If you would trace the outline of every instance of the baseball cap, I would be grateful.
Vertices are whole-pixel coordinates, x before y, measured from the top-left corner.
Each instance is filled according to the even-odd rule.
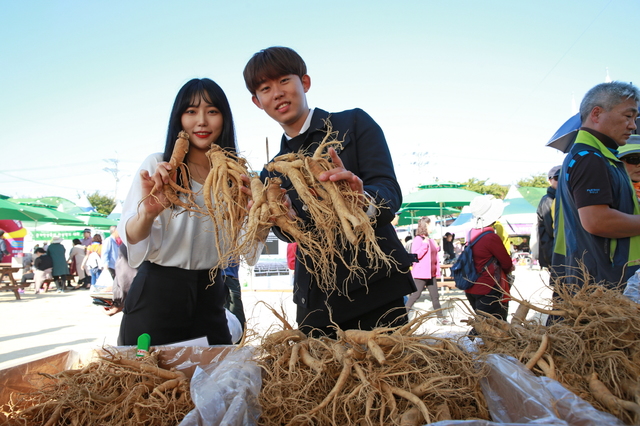
[[[562,168],[561,165],[557,165],[550,169],[548,173],[548,179],[551,179],[560,175],[561,169]]]

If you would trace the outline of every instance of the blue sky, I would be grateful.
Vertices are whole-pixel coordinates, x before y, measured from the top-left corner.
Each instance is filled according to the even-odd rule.
[[[578,105],[586,90],[603,81],[608,72],[612,79],[638,83],[640,68],[638,56],[640,3],[636,0],[531,1],[324,1],[320,2],[220,1],[32,1],[0,1],[0,143],[3,159],[0,175],[0,194],[16,197],[61,196],[73,199],[80,193],[114,194],[116,184],[112,175],[102,169],[115,166],[109,159],[118,159],[119,179],[117,199],[124,198],[139,165],[148,154],[162,150],[171,105],[179,88],[192,77],[209,77],[219,83],[228,96],[233,111],[239,148],[256,170],[266,162],[265,138],[269,139],[271,155],[277,151],[282,129],[252,104],[242,78],[243,67],[254,52],[272,45],[292,46],[306,60],[312,83],[308,96],[309,104],[332,112],[357,107],[365,109],[384,129],[404,193],[408,193],[417,185],[434,181],[464,181],[472,177],[506,185],[542,172],[561,162],[564,155],[544,145],[572,112],[572,98]]]

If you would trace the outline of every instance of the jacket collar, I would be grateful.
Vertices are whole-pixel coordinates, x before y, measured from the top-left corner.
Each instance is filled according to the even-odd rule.
[[[326,126],[325,121],[330,114],[322,109],[314,108],[311,122],[308,129],[304,132],[290,139],[284,134],[283,135],[281,141],[281,152],[297,152],[302,148],[306,148],[309,143],[309,136],[316,131],[326,131]]]
[[[616,156],[617,150],[614,150],[604,145],[598,138],[588,131],[584,130],[580,130],[577,135],[575,142],[575,144],[583,144],[589,146],[598,150],[603,156],[612,161],[619,163],[620,161]]]

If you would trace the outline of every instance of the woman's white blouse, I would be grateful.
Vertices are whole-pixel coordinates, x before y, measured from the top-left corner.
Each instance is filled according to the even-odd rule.
[[[210,269],[216,265],[219,256],[215,246],[214,236],[211,219],[208,215],[201,216],[186,212],[179,213],[181,209],[166,208],[154,221],[149,237],[135,244],[130,244],[127,240],[125,227],[127,222],[137,213],[137,209],[142,197],[140,171],[147,170],[151,176],[155,171],[158,163],[162,161],[162,152],[151,155],[145,159],[135,176],[129,193],[123,205],[123,210],[118,230],[123,242],[127,244],[129,263],[132,267],[136,268],[145,260],[164,266],[181,268],[191,270],[199,270]],[[198,193],[196,201],[199,206],[204,206],[202,191],[202,185],[192,180],[191,189]]]

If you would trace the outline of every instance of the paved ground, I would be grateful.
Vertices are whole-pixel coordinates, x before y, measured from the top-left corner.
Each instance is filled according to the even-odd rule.
[[[60,294],[53,292],[36,296],[32,291],[26,290],[20,301],[16,300],[12,292],[0,291],[0,370],[9,367],[71,349],[81,352],[104,345],[116,345],[121,315],[110,317],[103,313],[103,308],[94,305],[87,290],[70,291]],[[242,292],[245,311],[250,327],[260,333],[266,332],[270,326],[279,322],[264,303],[284,311],[293,325],[295,317],[295,309],[290,290],[249,291]],[[519,291],[524,298],[543,305],[550,296],[550,290],[543,285],[548,280],[546,273],[524,267],[517,267],[514,295]],[[439,326],[434,319],[429,321],[421,331],[431,333],[465,333],[468,328],[460,321],[466,317],[464,303],[454,299],[465,297],[461,291],[446,292],[442,291],[441,296],[443,307],[448,309],[447,314],[456,324],[451,326]],[[431,304],[424,296],[429,292],[424,292],[422,297],[415,306],[419,310],[431,310]],[[515,306],[508,311],[515,312]]]

